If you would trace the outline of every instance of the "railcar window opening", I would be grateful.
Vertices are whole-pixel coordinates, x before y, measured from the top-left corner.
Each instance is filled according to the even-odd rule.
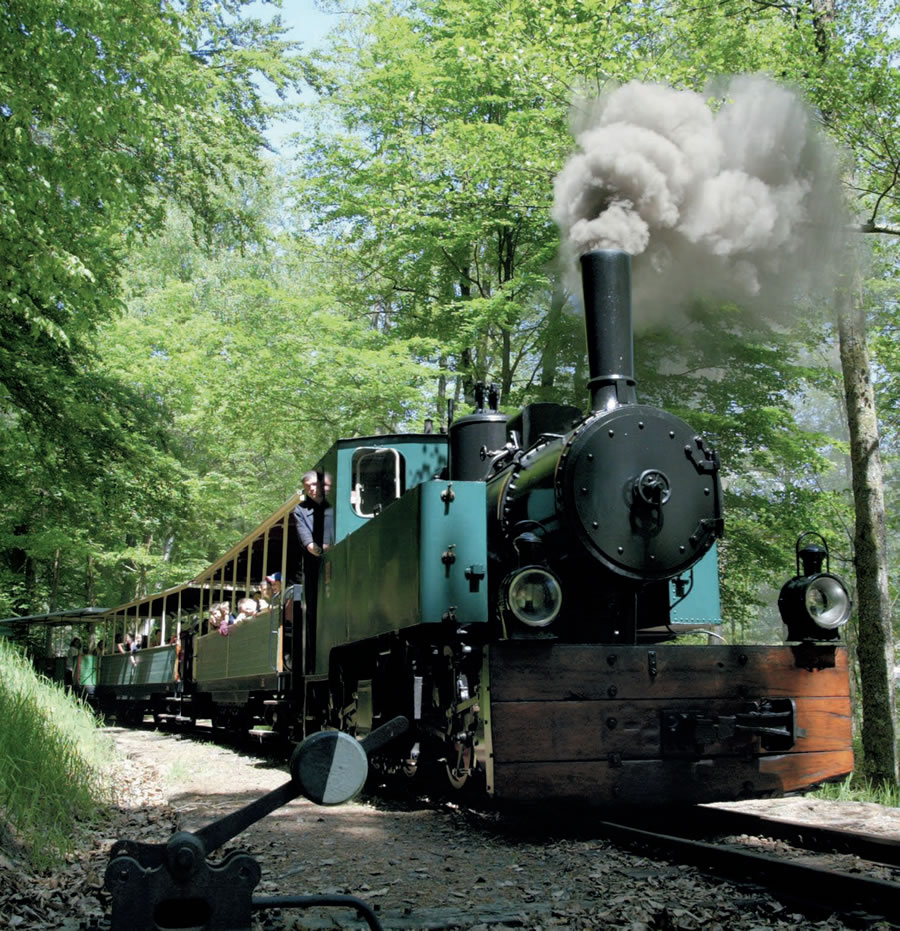
[[[368,518],[376,516],[389,504],[400,497],[405,492],[405,461],[401,453],[396,449],[388,447],[361,447],[354,452],[352,463],[352,485],[350,499],[354,511],[359,517]]]

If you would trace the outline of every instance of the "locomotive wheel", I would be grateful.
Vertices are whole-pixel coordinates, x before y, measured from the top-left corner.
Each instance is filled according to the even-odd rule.
[[[469,779],[472,756],[472,747],[455,741],[449,760],[446,764],[446,773],[449,784],[455,790],[459,791],[465,787]]]
[[[418,762],[407,760],[400,766],[399,773],[407,780],[412,780],[416,778],[420,771]]]

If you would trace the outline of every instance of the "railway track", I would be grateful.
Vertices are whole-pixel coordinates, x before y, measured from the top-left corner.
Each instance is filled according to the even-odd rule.
[[[749,883],[764,890],[792,909],[817,920],[835,912],[850,926],[867,927],[881,920],[900,929],[900,839],[773,818],[716,806],[698,806],[679,810],[668,809],[614,821],[583,819],[573,833],[605,838],[620,846],[640,849],[645,854],[665,857],[744,884]],[[235,735],[203,728],[190,729],[190,735],[208,740],[212,737],[253,753],[279,754],[273,743],[250,739],[235,740]],[[479,828],[490,834],[491,815],[463,803],[462,808]],[[418,801],[442,810],[446,800],[424,796]],[[377,794],[378,806],[392,808],[393,793]],[[503,819],[508,830],[520,818]],[[544,826],[551,831],[561,823],[550,821]]]
[[[887,837],[768,818],[764,816],[704,806],[674,817],[669,813],[654,823],[651,816],[641,816],[615,822],[603,820],[594,827],[615,844],[642,848],[739,882],[756,884],[787,905],[811,917],[824,917],[835,912],[853,926],[868,926],[882,920],[900,929],[900,840]],[[777,853],[762,852],[760,838],[779,842]]]

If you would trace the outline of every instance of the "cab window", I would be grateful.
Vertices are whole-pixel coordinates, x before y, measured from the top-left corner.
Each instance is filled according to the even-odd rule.
[[[352,478],[351,502],[354,512],[360,517],[369,518],[378,514],[385,507],[404,493],[404,458],[397,449],[381,447],[361,447],[354,452],[352,463]]]

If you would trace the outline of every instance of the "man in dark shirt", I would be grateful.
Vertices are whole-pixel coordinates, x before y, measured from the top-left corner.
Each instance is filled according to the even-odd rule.
[[[328,499],[331,489],[332,481],[330,473],[319,473],[312,470],[304,474],[302,481],[305,498],[296,507],[295,512],[297,532],[304,555],[320,557],[324,550],[328,549],[334,540],[334,511]]]
[[[295,509],[295,525],[303,556],[303,574],[306,636],[305,669],[307,673],[314,672],[315,654],[315,630],[318,594],[319,569],[322,555],[334,542],[334,511],[328,499],[332,483],[331,474],[310,470],[302,476],[304,498]]]

